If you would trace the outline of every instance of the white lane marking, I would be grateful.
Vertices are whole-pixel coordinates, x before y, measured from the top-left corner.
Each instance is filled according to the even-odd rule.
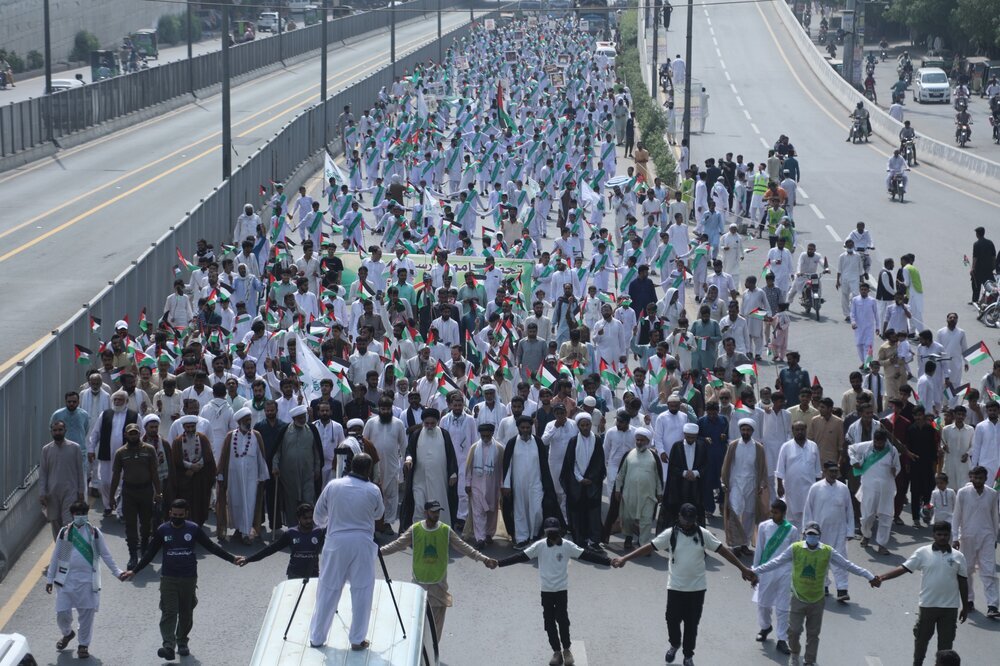
[[[865,658],[867,666],[883,666],[883,662],[880,658],[871,656],[866,656]]]
[[[725,78],[726,76],[727,81],[731,81],[731,77],[727,69],[724,72]]]
[[[717,40],[713,35],[712,39],[713,43],[714,46],[718,47],[719,45]]]
[[[736,99],[738,103],[741,107],[746,105],[744,103],[739,95],[738,96],[737,94]]]
[[[584,643],[583,641],[575,642],[573,644],[573,655],[575,658],[575,663],[581,666],[589,666],[589,663]]]
[[[726,67],[724,60],[720,59],[720,64],[721,66],[725,71]]]
[[[715,34],[714,29],[711,25],[710,19],[707,21],[710,27],[710,34],[714,36]]]
[[[760,134],[760,130],[759,129],[755,124],[751,122],[750,124],[755,133]]]
[[[721,51],[717,46],[716,48],[717,55],[721,60],[722,56]]]
[[[733,93],[736,94],[737,94],[737,90],[736,86],[732,83],[730,81],[730,86]]]
[[[796,193],[800,195],[804,199],[809,199],[808,195],[801,186],[797,186],[796,191]]]
[[[748,110],[744,109],[743,108],[743,112],[747,119],[748,120],[752,120],[751,116]]]
[[[769,149],[771,147],[766,140],[763,139],[763,137],[758,137],[765,149]]]
[[[831,225],[825,225],[827,230],[831,235],[832,238],[839,243],[842,242],[841,237],[836,232]]]

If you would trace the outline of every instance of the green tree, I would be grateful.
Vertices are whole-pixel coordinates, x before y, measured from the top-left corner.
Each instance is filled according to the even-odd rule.
[[[959,0],[892,0],[884,15],[886,19],[901,23],[910,28],[912,36],[918,39],[929,34],[942,34],[946,37],[951,37],[952,16]]]
[[[89,62],[91,52],[100,49],[100,43],[96,36],[85,30],[81,30],[76,33],[74,40],[74,47],[70,54],[70,60]]]
[[[993,50],[1000,46],[1000,0],[957,0],[957,6],[954,13],[955,22],[961,34],[967,42],[985,49]]]

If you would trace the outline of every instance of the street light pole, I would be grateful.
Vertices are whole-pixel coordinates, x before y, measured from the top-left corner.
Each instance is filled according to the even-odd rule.
[[[193,57],[193,20],[192,9],[190,0],[187,0],[186,7],[186,15],[187,27],[186,31],[187,51],[187,62],[189,91],[192,95],[194,92],[194,80]]]
[[[658,57],[658,26],[659,28],[658,14],[660,7],[658,0],[653,9],[653,22],[652,55],[650,62],[651,95],[655,101],[657,97],[657,79]]]
[[[229,179],[232,173],[231,116],[230,93],[230,61],[229,46],[231,26],[230,4],[223,4],[222,10],[223,14],[222,21],[222,148],[222,174],[223,180]]]
[[[683,123],[683,137],[684,145],[690,147],[691,112],[692,44],[693,22],[693,0],[688,0],[687,6],[685,68],[684,106]]]
[[[437,5],[437,26],[438,52],[438,61],[439,63],[443,62],[442,24],[442,0],[438,0]]]
[[[327,73],[328,11],[329,0],[323,0],[322,5],[321,53],[321,71],[320,94],[320,103],[323,108],[323,141],[325,150],[329,142],[328,133],[328,113],[326,105],[327,93]]]
[[[396,15],[395,0],[390,0],[390,11],[391,15],[390,20],[390,44],[392,72],[393,79],[396,75]]]

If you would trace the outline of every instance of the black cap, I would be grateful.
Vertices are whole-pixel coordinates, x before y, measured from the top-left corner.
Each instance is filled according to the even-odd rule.
[[[840,465],[836,462],[832,460],[828,460],[823,463],[823,468],[826,469],[834,468],[839,469]]]
[[[424,503],[424,511],[441,511],[442,507],[439,501],[435,500],[429,500]]]
[[[487,430],[491,432],[495,431],[496,427],[494,423],[490,422],[483,422],[478,425],[478,431],[483,432],[481,431]]]
[[[558,518],[553,517],[549,517],[544,519],[543,524],[543,531],[561,531],[561,526]]]

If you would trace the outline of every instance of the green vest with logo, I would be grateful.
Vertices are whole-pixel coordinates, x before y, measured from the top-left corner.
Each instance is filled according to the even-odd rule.
[[[440,582],[445,577],[449,556],[449,526],[441,522],[436,529],[428,530],[422,521],[413,525],[413,576],[418,583],[433,584]]]
[[[809,549],[803,540],[792,544],[792,591],[799,600],[806,603],[813,603],[821,601],[824,597],[824,586],[826,575],[833,548],[826,544],[822,544],[815,550]]]

